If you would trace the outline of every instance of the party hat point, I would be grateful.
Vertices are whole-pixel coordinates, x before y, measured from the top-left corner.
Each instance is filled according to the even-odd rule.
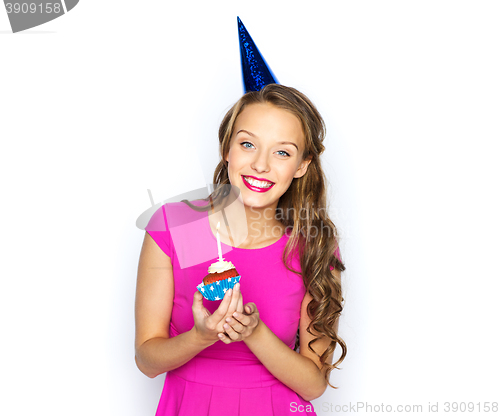
[[[247,30],[239,17],[237,17],[242,73],[244,87],[245,93],[251,91],[258,91],[268,84],[279,83],[277,79],[267,64]]]

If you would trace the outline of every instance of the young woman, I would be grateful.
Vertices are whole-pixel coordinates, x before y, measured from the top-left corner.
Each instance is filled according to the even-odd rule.
[[[305,414],[315,414],[310,401],[322,395],[329,383],[329,374],[346,356],[346,345],[338,335],[338,323],[342,308],[341,272],[344,268],[338,249],[336,228],[327,215],[325,181],[320,161],[323,150],[324,123],[318,111],[306,96],[292,88],[271,83],[258,92],[247,92],[226,114],[218,131],[221,159],[214,174],[214,183],[220,185],[207,200],[189,201],[165,205],[154,215],[147,228],[139,263],[136,302],[136,362],[139,369],[150,378],[168,372],[156,415],[289,415],[301,410]],[[225,260],[234,263],[242,280],[219,301],[206,301],[196,289],[216,256],[200,264],[187,264],[185,254],[195,247],[180,243],[184,234],[178,218],[184,215],[192,219],[190,226],[197,225],[196,238],[190,238],[191,244],[202,242],[214,248],[217,223],[227,224],[220,236],[225,252]],[[342,348],[340,358],[332,365],[333,353],[337,343]],[[231,209],[233,200],[240,203],[245,215]],[[152,225],[161,221],[163,228]]]

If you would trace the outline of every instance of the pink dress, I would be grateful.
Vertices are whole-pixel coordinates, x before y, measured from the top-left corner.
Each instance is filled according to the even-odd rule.
[[[167,373],[156,416],[248,416],[289,415],[296,414],[299,409],[311,409],[312,405],[273,376],[243,342],[237,342],[227,345],[218,340],[184,365]],[[216,239],[210,228],[207,212],[198,212],[181,202],[164,204],[153,216],[146,229],[162,250],[170,257],[173,267],[175,291],[170,330],[171,338],[193,328],[192,303],[196,287],[208,273],[208,266],[218,259]],[[286,233],[275,244],[259,249],[239,249],[221,243],[224,260],[232,262],[241,276],[240,282],[244,303],[255,302],[262,320],[289,348],[293,349],[299,324],[301,303],[305,294],[305,288],[300,276],[288,271],[283,265],[282,254],[288,238]],[[217,308],[221,301],[208,301],[204,299],[204,305],[212,314]],[[294,269],[300,270],[300,265],[296,257],[292,264]],[[194,205],[204,205],[204,201],[194,201]],[[314,415],[317,413],[302,411],[303,415]]]

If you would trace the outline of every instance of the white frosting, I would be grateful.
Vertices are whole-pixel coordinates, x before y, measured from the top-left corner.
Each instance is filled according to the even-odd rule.
[[[208,273],[221,273],[228,270],[233,269],[235,268],[233,264],[229,261],[219,261],[209,266],[208,271]]]

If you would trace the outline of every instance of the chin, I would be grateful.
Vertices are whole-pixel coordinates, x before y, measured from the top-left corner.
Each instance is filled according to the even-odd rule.
[[[243,196],[243,202],[245,206],[257,209],[263,209],[268,207],[272,205],[275,201],[268,200],[268,199],[264,200],[261,198],[256,198],[252,196],[248,197],[249,196]]]

